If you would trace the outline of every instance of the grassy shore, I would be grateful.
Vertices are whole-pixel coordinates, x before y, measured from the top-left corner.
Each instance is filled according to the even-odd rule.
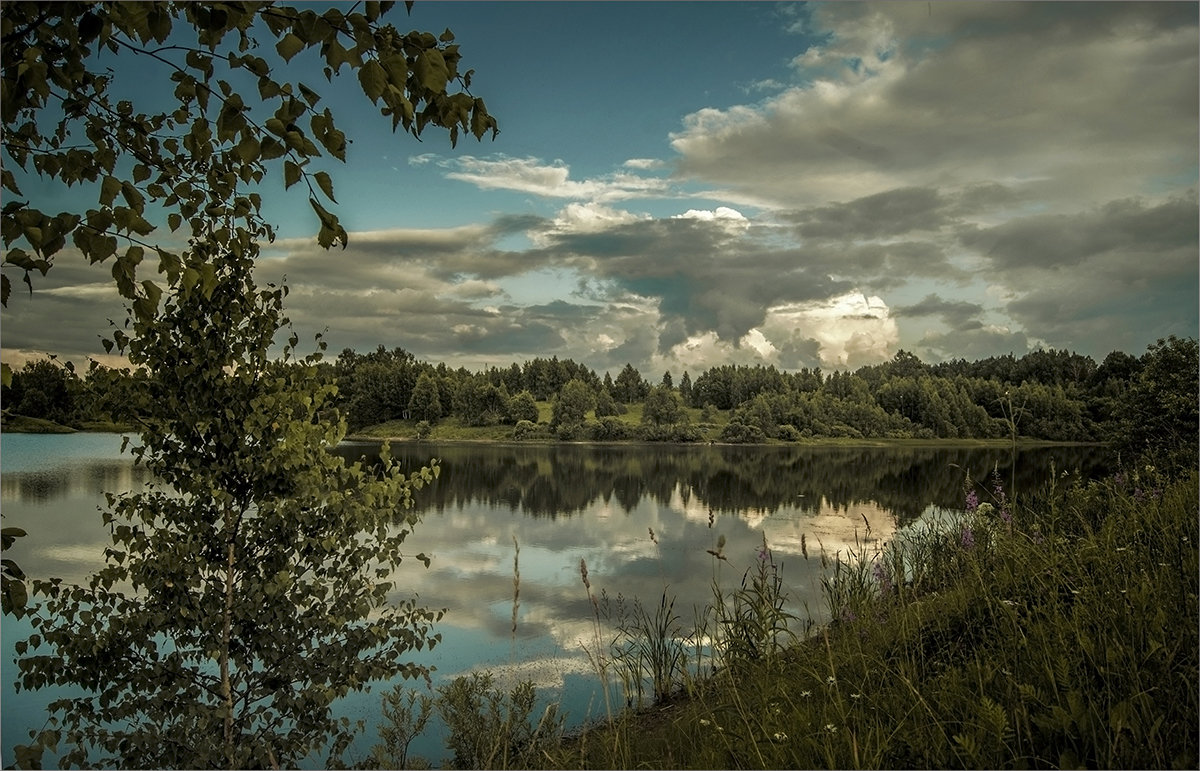
[[[478,704],[506,704],[504,693],[482,693],[479,679],[440,691],[435,710],[446,717],[458,767],[642,768],[1196,768],[1199,761],[1200,623],[1197,588],[1200,565],[1197,472],[1173,478],[1142,464],[1101,481],[1084,482],[1063,473],[1046,492],[1012,501],[998,480],[966,499],[971,512],[925,523],[878,549],[827,560],[823,591],[832,621],[817,631],[789,612],[768,543],[736,592],[716,595],[686,631],[668,587],[612,637],[596,612],[596,642],[589,654],[598,674],[636,703],[643,692],[661,697],[639,710],[614,710],[609,719],[566,736],[525,708],[488,723]],[[584,568],[581,590],[592,596]]]
[[[985,502],[972,515],[913,533],[878,552],[834,565],[825,589],[834,621],[813,638],[776,650],[761,614],[744,614],[714,640],[714,676],[700,680],[680,678],[675,702],[648,713],[628,713],[563,743],[545,757],[548,767],[611,768],[1075,768],[1197,768],[1200,620],[1197,608],[1198,548],[1197,475],[1169,482],[1150,466],[1087,485],[1064,478],[1056,488],[1017,506],[1004,498],[1001,487],[976,493]],[[750,610],[774,608],[773,599],[752,591],[743,601]]]

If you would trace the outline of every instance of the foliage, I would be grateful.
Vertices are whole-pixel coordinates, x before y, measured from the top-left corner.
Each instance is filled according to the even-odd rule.
[[[28,417],[50,420],[63,424],[70,424],[76,420],[82,386],[71,364],[62,365],[51,359],[40,359],[25,363],[21,369],[13,373],[10,383],[3,390],[3,399],[7,411]]]
[[[435,701],[432,696],[397,685],[383,694],[381,708],[382,720],[379,731],[382,742],[373,746],[369,757],[359,767],[371,769],[400,769],[429,767],[423,759],[412,759],[418,762],[411,762],[408,755],[410,743],[424,731],[433,714]]]
[[[519,420],[515,425],[512,432],[512,438],[519,441],[539,438],[549,438],[549,433],[541,427],[529,420]]]
[[[615,379],[612,395],[615,400],[626,404],[641,401],[645,399],[650,390],[650,386],[632,364],[627,363]]]
[[[1184,470],[1180,480],[1139,463],[1138,468],[1090,483],[1071,473],[1012,511],[1007,523],[1000,505],[978,505],[973,514],[944,516],[874,554],[857,551],[829,586],[835,623],[771,659],[747,657],[739,666],[723,667],[692,690],[693,698],[644,712],[626,713],[560,747],[548,767],[733,768],[935,768],[1196,767],[1200,747],[1195,727],[1200,716],[1200,621],[1195,580],[1200,561],[1196,470]],[[752,639],[756,630],[772,629],[775,604],[768,560],[759,563],[765,582],[750,582],[747,608],[760,604],[764,611],[730,618],[735,640]]]
[[[111,276],[139,324],[154,320],[164,291],[159,278],[138,280],[138,265],[151,254],[168,288],[213,296],[226,263],[249,272],[260,242],[274,240],[274,228],[261,217],[262,195],[255,189],[279,173],[286,189],[302,181],[319,224],[317,242],[323,247],[348,244],[348,234],[328,205],[335,202],[333,181],[320,158],[346,161],[348,140],[312,85],[279,78],[279,71],[308,49],[315,49],[329,83],[345,70],[355,74],[365,96],[397,127],[418,138],[430,124],[448,130],[453,145],[462,129],[480,138],[499,129],[482,100],[468,93],[472,72],[459,69],[462,57],[449,29],[440,36],[418,31],[403,34],[382,19],[394,3],[369,2],[359,9],[315,11],[267,2],[209,4],[156,2],[66,3],[10,2],[0,16],[0,115],[3,119],[0,183],[6,199],[0,211],[0,237],[5,248],[0,277],[0,304],[8,307],[15,270],[33,292],[33,273],[46,274],[69,243],[91,263],[112,262]],[[23,409],[66,415],[71,406],[36,388]],[[172,96],[144,87],[157,75],[173,86]],[[0,363],[0,381],[7,387],[13,378],[7,363]],[[105,347],[120,346],[129,338],[119,329]],[[49,207],[91,200],[55,214]],[[274,52],[260,50],[259,40],[269,40]],[[64,196],[66,187],[81,190],[78,197]],[[253,91],[233,85],[253,82]],[[187,241],[181,253],[172,242]]]
[[[350,724],[330,718],[330,702],[381,678],[421,676],[424,670],[401,660],[406,652],[436,643],[428,628],[442,614],[417,607],[412,600],[389,601],[390,579],[416,518],[407,513],[413,491],[434,478],[436,467],[405,475],[384,453],[378,469],[348,464],[328,450],[344,435],[345,425],[328,409],[335,387],[315,383],[318,353],[296,361],[293,335],[280,362],[267,356],[281,318],[284,289],[255,287],[247,260],[231,258],[215,264],[210,286],[179,287],[152,318],[133,320],[133,336],[124,339],[131,361],[148,372],[137,410],[143,431],[133,454],[158,480],[142,491],[110,497],[105,519],[113,534],[106,565],[81,588],[46,579],[33,582],[44,601],[31,618],[37,634],[18,646],[21,688],[75,684],[85,695],[55,701],[56,727],[19,752],[24,764],[61,741],[69,746],[59,762],[146,767],[226,767],[294,765],[313,751],[329,750],[334,757],[353,735]]]
[[[1167,460],[1195,469],[1200,451],[1197,440],[1200,430],[1200,369],[1197,340],[1181,339],[1172,336],[1151,346],[1142,358],[1138,373],[1121,399],[1120,427],[1121,431],[1120,446],[1129,451],[1167,456]]]
[[[601,388],[597,394],[594,412],[596,418],[614,417],[627,412],[627,408],[617,403],[607,389]]]
[[[68,3],[9,2],[0,20],[4,164],[0,182],[9,199],[0,212],[5,268],[20,271],[32,290],[32,272],[46,273],[69,242],[91,263],[113,260],[112,275],[120,292],[145,316],[153,309],[161,288],[135,279],[138,264],[151,252],[169,283],[212,285],[207,260],[185,266],[178,251],[148,240],[159,236],[158,220],[194,239],[218,229],[221,246],[241,256],[258,240],[272,240],[275,232],[261,217],[262,194],[247,189],[278,172],[288,188],[302,181],[320,226],[317,239],[323,247],[346,243],[349,236],[327,204],[334,201],[333,181],[318,159],[346,160],[348,142],[329,109],[317,109],[322,96],[312,85],[278,78],[282,66],[313,48],[330,83],[348,71],[391,124],[418,138],[429,124],[446,128],[453,144],[462,129],[479,138],[498,130],[483,101],[468,94],[472,72],[460,69],[462,57],[451,33],[400,32],[382,19],[393,3],[369,3],[345,12],[253,2],[216,5],[160,2]],[[95,202],[95,208],[54,213],[44,207],[63,203],[57,191],[79,185]],[[166,107],[138,84],[159,74],[175,88]],[[12,284],[7,273],[0,277],[0,302],[8,303]],[[264,58],[258,42],[265,37],[275,49]],[[30,183],[32,174],[59,184]],[[233,86],[243,81],[257,84],[253,91]],[[37,190],[50,191],[43,202],[31,196]],[[454,82],[465,90],[451,93]]]
[[[617,441],[631,438],[634,434],[634,427],[628,423],[614,416],[607,415],[586,424],[588,431],[589,438],[595,441]]]
[[[694,642],[686,632],[674,607],[675,599],[665,588],[654,610],[647,610],[637,597],[631,605],[619,596],[615,604],[604,594],[598,605],[601,617],[614,627],[607,651],[622,680],[628,707],[643,707],[647,682],[651,688],[650,701],[659,701],[670,697],[687,674],[688,653]]]
[[[726,597],[715,582],[712,610],[719,635],[715,654],[722,666],[740,668],[755,665],[769,669],[777,667],[785,650],[799,640],[792,626],[798,619],[787,607],[788,598],[783,588],[781,568],[777,563],[764,535],[762,545],[756,556],[756,565],[744,572],[740,587]]]
[[[520,681],[506,694],[495,686],[492,672],[473,672],[469,676],[457,677],[449,684],[438,689],[437,711],[448,727],[447,748],[453,752],[451,767],[461,769],[510,768],[531,768],[562,735],[562,722],[555,705],[548,706],[535,724],[531,719],[536,705],[536,690],[531,681]]]
[[[642,423],[657,426],[673,425],[687,422],[688,417],[685,411],[679,394],[666,384],[651,389],[645,399],[642,417]]]
[[[504,422],[508,414],[509,397],[502,384],[498,387],[490,382],[484,374],[477,374],[460,382],[454,394],[453,403],[454,410],[467,426],[482,426],[493,425]]]
[[[0,563],[0,578],[2,578],[2,587],[0,591],[3,613],[19,618],[25,614],[28,603],[28,591],[24,583],[25,575],[23,571],[16,562],[5,557]],[[23,529],[14,527],[0,528],[0,546],[4,550],[8,550],[15,542],[16,538],[23,537],[27,534]]]
[[[443,407],[441,402],[437,385],[435,381],[428,372],[421,372],[414,385],[408,404],[408,410],[413,419],[430,423],[436,422],[443,414]]]
[[[745,424],[738,421],[732,421],[723,427],[719,435],[720,441],[732,443],[762,443],[766,438],[761,428]]]
[[[529,391],[525,390],[511,397],[506,406],[506,412],[507,422],[515,424],[525,421],[532,423],[537,423],[539,416],[538,408],[533,396]]]
[[[552,414],[550,425],[555,429],[562,427],[569,432],[582,424],[587,413],[595,407],[595,396],[593,390],[581,380],[572,380],[565,384],[553,403]]]

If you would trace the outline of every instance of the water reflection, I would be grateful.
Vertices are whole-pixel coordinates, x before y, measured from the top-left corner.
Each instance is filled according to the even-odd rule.
[[[1046,479],[1051,465],[1095,475],[1105,459],[1092,448],[1051,448],[1021,451],[1014,461],[1006,450],[899,448],[552,446],[399,443],[391,451],[411,469],[440,457],[441,477],[416,495],[422,519],[411,538],[412,551],[434,555],[428,570],[414,560],[401,566],[397,597],[417,595],[421,604],[450,611],[439,627],[444,643],[418,655],[417,662],[436,667],[435,685],[474,668],[493,668],[512,677],[532,677],[549,698],[562,699],[574,723],[603,710],[595,699],[583,646],[595,645],[594,610],[579,576],[580,559],[587,562],[593,592],[615,604],[638,598],[653,604],[666,591],[686,624],[693,608],[710,601],[714,582],[728,589],[739,583],[765,535],[779,561],[797,612],[821,619],[819,548],[831,556],[855,546],[871,548],[924,514],[961,506],[964,469],[983,482],[997,466],[1007,486],[1015,473],[1017,490],[1029,490]],[[5,523],[30,531],[11,554],[33,576],[79,581],[101,566],[109,532],[100,522],[103,493],[138,489],[148,478],[119,452],[119,436],[97,451],[84,436],[12,443],[5,437],[2,481]],[[45,720],[36,694],[16,694],[5,684],[3,764],[12,763],[12,744]],[[347,699],[341,708],[348,716],[376,721],[379,690]],[[11,682],[13,647],[21,628],[4,624],[5,682]],[[444,756],[436,731],[414,745],[414,752],[438,760]],[[375,445],[346,443],[337,451],[350,459],[376,451]],[[513,630],[514,558],[519,559],[520,591]],[[360,758],[375,739],[371,729],[354,747]],[[723,535],[727,562],[707,554]]]
[[[978,482],[986,482],[996,468],[1004,481],[1020,490],[1029,490],[1045,481],[1050,468],[1077,470],[1090,477],[1105,464],[1104,453],[1093,447],[1045,447],[1022,450],[1015,454],[1006,449],[909,447],[895,448],[774,446],[764,447],[714,446],[514,446],[404,443],[391,447],[392,455],[415,468],[434,456],[442,460],[442,476],[422,498],[421,507],[437,512],[477,501],[534,517],[555,518],[579,514],[599,502],[631,512],[644,497],[666,506],[678,492],[689,506],[693,499],[718,514],[773,513],[787,509],[815,515],[826,509],[844,512],[864,504],[875,504],[903,527],[931,506],[958,507],[962,503],[964,469]],[[376,443],[344,443],[337,451],[351,459],[376,453]]]

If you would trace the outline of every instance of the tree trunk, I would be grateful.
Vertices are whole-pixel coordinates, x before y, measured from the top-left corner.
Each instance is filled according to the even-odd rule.
[[[227,511],[225,517],[227,545],[224,605],[222,616],[222,627],[221,646],[219,652],[219,662],[221,683],[220,687],[225,710],[223,738],[227,768],[235,768],[233,726],[233,701],[230,674],[230,644],[234,589],[235,542],[234,517],[232,511]]]

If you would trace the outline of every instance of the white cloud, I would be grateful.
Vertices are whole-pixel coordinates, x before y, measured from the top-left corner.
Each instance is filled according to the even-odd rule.
[[[488,159],[465,155],[436,162],[447,170],[445,177],[470,183],[484,190],[509,190],[549,198],[569,198],[594,201],[610,201],[641,197],[654,197],[662,194],[669,188],[665,180],[623,172],[617,172],[600,178],[580,180],[571,179],[569,166],[559,159],[549,163],[536,158],[511,158],[502,154]],[[427,156],[418,156],[414,159],[421,164],[430,162]],[[640,168],[636,159],[625,164],[631,168]]]
[[[899,330],[885,302],[877,296],[868,297],[860,292],[851,292],[822,301],[814,301],[772,308],[761,328],[762,334],[778,348],[808,340],[817,341],[821,366],[828,368],[852,368],[888,360],[893,356],[899,340]]]
[[[713,210],[704,210],[690,209],[680,215],[674,215],[674,219],[694,219],[707,221],[722,220],[729,220],[747,222],[746,217],[736,210],[728,207],[721,206]]]
[[[960,3],[935,5],[900,3],[828,3],[816,5],[812,25],[833,35],[826,47],[807,51],[796,60],[801,84],[759,104],[702,109],[686,117],[682,129],[670,136],[683,174],[781,209],[860,197],[904,186],[973,184],[1012,175],[1046,179],[1028,191],[1049,200],[1098,201],[1139,191],[1151,177],[1178,173],[1181,162],[1194,168],[1198,82],[1195,12],[1165,4]]]
[[[625,161],[622,165],[627,168],[642,170],[651,170],[663,168],[667,165],[664,160],[649,158],[633,158]]]
[[[613,208],[597,202],[579,203],[569,203],[558,213],[553,221],[554,229],[560,232],[593,233],[601,232],[618,225],[649,219],[648,216],[634,214],[630,212]]]

